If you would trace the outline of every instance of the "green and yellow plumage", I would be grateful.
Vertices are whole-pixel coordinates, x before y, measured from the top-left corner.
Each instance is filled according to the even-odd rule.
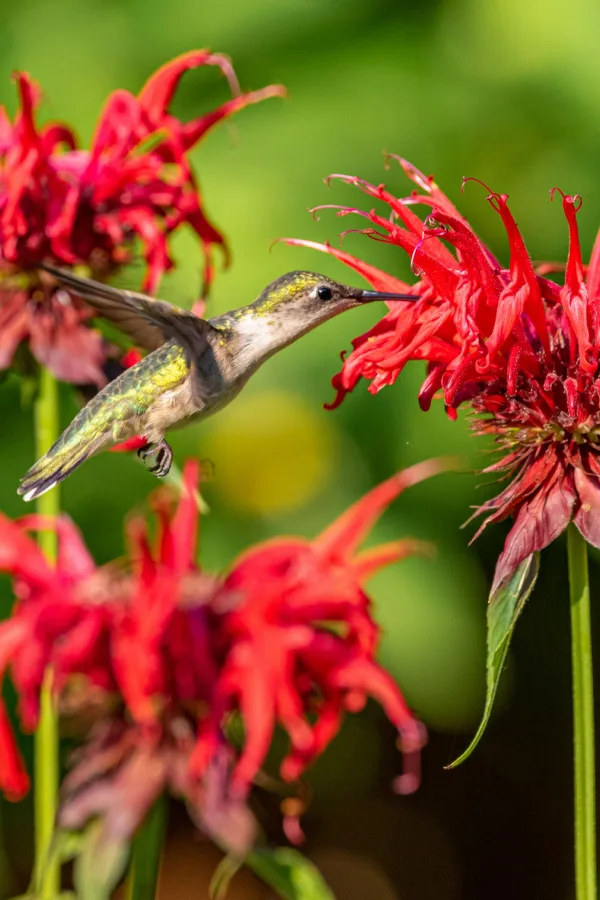
[[[190,369],[184,349],[173,341],[169,341],[119,376],[93,398],[77,415],[44,457],[29,470],[21,485],[23,496],[28,499],[28,490],[44,488],[65,478],[88,458],[110,444],[118,443],[143,432],[146,418],[158,396],[181,387],[189,376]]]

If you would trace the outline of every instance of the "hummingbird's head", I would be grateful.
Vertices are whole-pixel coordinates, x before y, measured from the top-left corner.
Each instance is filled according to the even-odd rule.
[[[372,291],[341,284],[321,274],[303,271],[292,271],[280,277],[267,286],[251,306],[253,318],[263,318],[278,329],[289,334],[291,340],[344,311],[378,300],[415,300],[420,298],[414,295]]]
[[[237,374],[246,378],[268,358],[317,326],[342,312],[376,300],[419,300],[415,295],[371,291],[349,286],[336,282],[324,275],[302,271],[294,271],[280,277],[267,286],[253,303],[246,307],[235,310],[223,317],[224,322],[216,326],[218,330],[224,328],[234,342],[235,351],[230,357],[231,364]]]

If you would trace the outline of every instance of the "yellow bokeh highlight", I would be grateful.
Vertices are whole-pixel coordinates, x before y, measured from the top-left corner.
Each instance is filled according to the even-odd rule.
[[[248,514],[270,515],[299,508],[318,494],[330,476],[337,457],[337,438],[335,430],[321,409],[310,406],[300,395],[290,391],[269,390],[240,396],[231,407],[219,413],[202,440],[201,455],[212,460],[215,467],[212,485],[230,507]]]

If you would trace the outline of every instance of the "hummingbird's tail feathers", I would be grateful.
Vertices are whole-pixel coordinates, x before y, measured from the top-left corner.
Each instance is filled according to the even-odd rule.
[[[82,441],[75,447],[65,446],[61,437],[39,461],[35,463],[22,479],[17,491],[27,502],[37,498],[64,480],[76,469],[99,450],[107,443],[106,435],[100,433],[91,441]]]

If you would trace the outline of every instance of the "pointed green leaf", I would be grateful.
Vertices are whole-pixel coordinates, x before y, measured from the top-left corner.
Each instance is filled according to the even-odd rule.
[[[128,841],[111,839],[107,836],[104,824],[101,820],[96,820],[86,828],[84,835],[84,843],[80,854],[76,859],[74,867],[74,883],[78,900],[110,900],[113,891],[125,872],[129,856],[130,846]]]
[[[272,888],[284,900],[336,900],[316,867],[298,851],[286,848],[270,850],[259,850],[249,853],[244,862],[258,877]]]
[[[539,553],[534,553],[522,562],[510,579],[503,583],[489,598],[487,613],[487,681],[486,700],[482,720],[473,739],[465,751],[446,768],[451,769],[463,763],[471,754],[479,742],[488,724],[513,632],[518,618],[535,585],[539,570]]]
[[[209,896],[210,900],[224,900],[231,880],[243,865],[243,860],[231,855],[227,855],[220,863],[214,873],[209,886]]]
[[[147,814],[133,841],[132,852],[132,859],[128,882],[128,900],[154,900],[157,890],[159,872],[167,822],[168,806],[168,798],[162,794],[155,802]]]

